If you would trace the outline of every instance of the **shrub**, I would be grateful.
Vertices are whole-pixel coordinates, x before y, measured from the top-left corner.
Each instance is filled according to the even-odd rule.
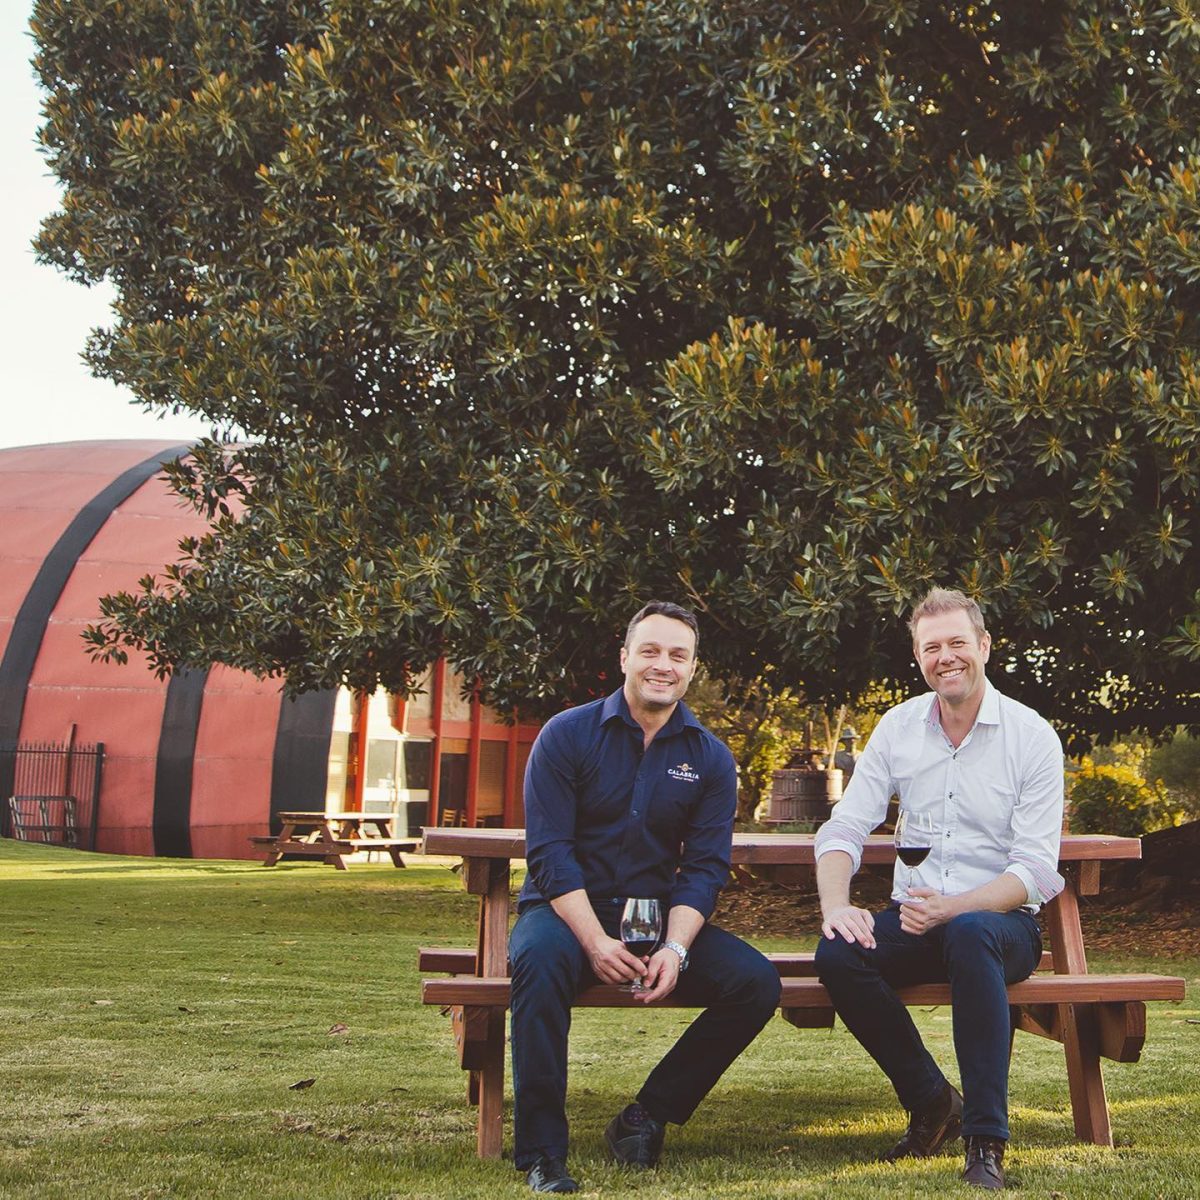
[[[1150,752],[1147,762],[1150,774],[1161,781],[1174,800],[1181,805],[1191,819],[1200,819],[1200,739],[1180,729],[1171,740],[1155,748]]]
[[[1098,765],[1085,756],[1074,779],[1069,796],[1069,821],[1071,831],[1077,833],[1106,833],[1121,836],[1140,836],[1153,830],[1182,823],[1182,811],[1171,799],[1159,781],[1149,782],[1130,766],[1120,764]]]

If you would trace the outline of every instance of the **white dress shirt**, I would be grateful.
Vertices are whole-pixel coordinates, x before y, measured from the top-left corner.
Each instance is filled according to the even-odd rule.
[[[884,820],[890,796],[897,795],[902,809],[931,812],[936,830],[933,849],[913,873],[913,886],[930,888],[945,895],[957,895],[984,885],[1006,872],[1023,881],[1027,895],[1026,907],[1035,910],[1062,890],[1065,882],[1057,870],[1064,801],[1064,767],[1061,743],[1051,726],[1032,709],[1000,694],[987,680],[976,724],[956,749],[940,724],[940,702],[934,692],[918,696],[891,709],[882,717],[857,763],[845,794],[815,835],[816,858],[832,850],[846,851],[858,871],[864,838]],[[908,899],[909,869],[897,860],[891,897],[896,901]]]

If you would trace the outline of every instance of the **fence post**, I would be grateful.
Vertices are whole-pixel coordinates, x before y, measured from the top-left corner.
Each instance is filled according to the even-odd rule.
[[[15,777],[15,748],[5,744],[0,746],[0,837],[12,837],[11,820],[9,808],[9,796],[12,791],[11,782]],[[4,786],[4,780],[10,781],[9,786]]]
[[[96,843],[101,793],[101,782],[103,763],[105,755],[105,745],[102,741],[95,744],[95,752],[93,770],[92,800],[88,850],[92,851],[96,850]]]

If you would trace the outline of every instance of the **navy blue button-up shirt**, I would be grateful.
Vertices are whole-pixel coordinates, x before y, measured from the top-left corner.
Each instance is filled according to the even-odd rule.
[[[622,689],[603,699],[557,714],[541,729],[529,757],[524,786],[528,875],[519,900],[550,899],[581,888],[596,902],[631,896],[659,898],[669,905],[686,904],[708,917],[729,874],[732,831],[736,807],[736,771],[729,748],[703,727],[682,701],[643,753],[644,732],[631,715]]]

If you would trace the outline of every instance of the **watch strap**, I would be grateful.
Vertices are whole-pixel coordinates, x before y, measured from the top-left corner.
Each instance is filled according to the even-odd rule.
[[[668,949],[675,953],[680,958],[680,971],[681,973],[687,969],[689,958],[689,952],[682,944],[674,940],[666,940],[663,944],[663,948]]]

